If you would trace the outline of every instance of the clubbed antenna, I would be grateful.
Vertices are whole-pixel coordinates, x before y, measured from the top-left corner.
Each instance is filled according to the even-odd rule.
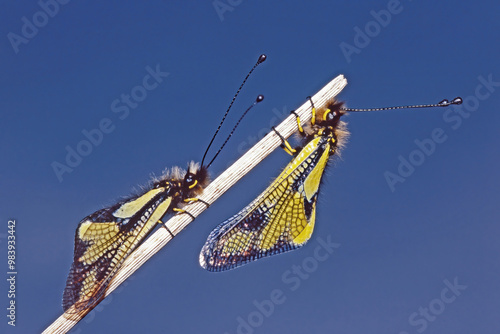
[[[207,148],[203,156],[201,164],[203,166],[204,161],[209,149],[211,146],[214,140],[226,118],[236,98],[239,94],[242,88],[252,73],[257,67],[257,66],[263,62],[268,58],[265,54],[261,54],[258,59],[258,60],[252,68],[248,73],[242,83],[233,97],[233,98],[222,119]]]
[[[263,101],[264,97],[263,95],[258,95],[258,96],[251,106],[250,105],[237,122],[228,136],[222,145],[212,159],[207,166],[208,169],[218,155],[222,150],[235,131],[239,124],[248,112],[258,103],[262,101]]]
[[[440,107],[446,107],[452,105],[458,105],[462,104],[463,101],[461,97],[455,97],[451,102],[446,99],[443,100],[436,104],[418,105],[400,106],[386,107],[380,108],[358,109],[346,108],[342,108],[340,109],[344,111],[355,112],[362,112],[381,111],[397,109],[421,108]]]

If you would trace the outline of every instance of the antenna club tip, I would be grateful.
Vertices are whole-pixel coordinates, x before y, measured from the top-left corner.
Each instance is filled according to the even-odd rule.
[[[258,95],[256,99],[256,103],[262,102],[264,100],[264,96],[262,95]]]
[[[445,107],[453,104],[455,105],[459,105],[463,103],[463,101],[461,97],[455,97],[451,102],[446,99],[443,100],[438,103],[437,106],[440,106]]]
[[[265,54],[261,54],[258,59],[258,64],[262,63],[263,62],[267,59],[267,56]]]

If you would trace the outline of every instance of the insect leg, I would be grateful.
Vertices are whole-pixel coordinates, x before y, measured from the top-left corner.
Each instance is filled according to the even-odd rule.
[[[200,202],[206,205],[208,209],[208,207],[211,205],[205,201],[198,198],[187,198],[183,200],[185,201],[183,202],[189,203],[196,202]]]
[[[167,226],[160,220],[159,219],[157,223],[162,225],[172,237],[173,239],[175,236]]]
[[[316,114],[316,110],[313,102],[311,96],[309,96],[308,95],[307,100],[308,98],[311,103],[312,107],[311,113],[312,111],[311,124],[312,125],[316,124],[315,123]]]
[[[297,151],[293,148],[291,146],[285,138],[273,127],[272,128],[272,129],[280,138],[282,142],[282,143],[280,146],[289,154],[293,156]]]
[[[291,112],[290,110],[290,113],[295,115],[296,117],[297,124],[298,130],[301,135],[305,135],[305,133],[302,126],[301,125],[300,117],[298,115],[295,111],[296,110],[292,110]]]
[[[187,214],[194,220],[195,218],[192,214],[187,211],[183,209],[175,208],[173,208],[173,211],[178,212],[180,214],[184,213]]]

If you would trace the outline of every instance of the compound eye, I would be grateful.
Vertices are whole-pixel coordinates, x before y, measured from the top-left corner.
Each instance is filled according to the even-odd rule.
[[[195,175],[191,174],[186,178],[186,182],[189,189],[193,189],[198,183],[198,182],[195,177]]]
[[[162,182],[157,182],[159,183],[155,184],[154,188],[156,189],[166,187],[168,188],[169,181],[160,181]]]

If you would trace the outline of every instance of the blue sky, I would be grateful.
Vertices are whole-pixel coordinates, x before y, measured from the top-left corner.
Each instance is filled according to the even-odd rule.
[[[201,333],[495,333],[499,332],[499,190],[500,186],[498,144],[500,87],[498,2],[492,1],[310,1],[220,1],[213,2],[117,1],[83,3],[72,1],[55,6],[49,1],[3,2],[1,12],[0,83],[0,150],[1,212],[0,247],[6,275],[8,221],[15,218],[17,243],[16,328],[7,325],[6,313],[0,325],[1,332],[24,333],[40,332],[61,314],[61,296],[72,259],[74,231],[81,218],[127,195],[166,167],[185,166],[190,159],[198,161],[238,85],[261,52],[269,58],[254,74],[235,105],[229,124],[261,93],[266,100],[251,112],[211,169],[216,177],[275,123],[338,74],[344,74],[350,82],[340,96],[351,107],[374,107],[404,104],[432,103],[462,95],[466,102],[461,109],[437,109],[349,115],[351,138],[341,157],[328,170],[321,190],[315,232],[309,244],[302,249],[222,273],[208,273],[198,266],[198,254],[211,229],[236,212],[258,195],[290,160],[285,153],[278,149],[145,265],[116,293],[73,329],[73,333],[140,332]],[[73,162],[72,171],[57,176],[53,169],[54,162],[65,163],[68,148],[75,149],[95,128],[102,128],[102,139],[81,159]],[[329,240],[338,246],[319,262],[316,249]],[[2,279],[0,304],[7,308],[9,285]],[[135,93],[140,101],[126,103],[121,96]],[[152,71],[161,72],[156,82],[143,80]],[[274,299],[273,306],[259,311],[265,300]],[[300,275],[292,270],[298,266],[311,272]],[[399,181],[387,182],[388,172]]]

